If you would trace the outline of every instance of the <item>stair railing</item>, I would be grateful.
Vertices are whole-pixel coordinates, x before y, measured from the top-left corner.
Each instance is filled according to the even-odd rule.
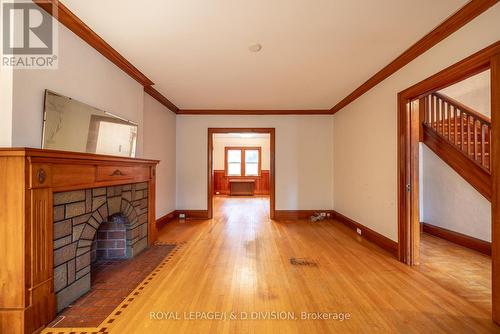
[[[424,124],[433,131],[453,145],[465,154],[477,164],[486,170],[490,173],[491,159],[491,120],[487,117],[481,114],[467,106],[441,93],[434,92],[425,97],[425,101]]]

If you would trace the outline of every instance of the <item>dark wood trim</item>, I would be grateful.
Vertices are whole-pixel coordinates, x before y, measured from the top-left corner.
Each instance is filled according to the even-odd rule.
[[[179,112],[179,108],[154,88],[151,86],[144,86],[144,91],[163,105],[171,111],[177,114]]]
[[[326,109],[297,110],[243,110],[233,109],[235,110],[221,109],[218,110],[214,109],[180,109],[176,114],[187,115],[325,115],[332,114],[330,110]]]
[[[142,73],[98,35],[60,1],[56,0],[33,0],[33,2],[46,11],[59,21],[62,24],[86,42],[92,47],[125,72],[134,79],[144,86],[148,86],[154,83]]]
[[[410,47],[394,60],[374,75],[337,104],[330,110],[333,114],[339,111],[387,78],[430,49],[497,3],[499,0],[471,0],[459,10]]]
[[[441,238],[459,245],[487,255],[491,255],[491,243],[486,241],[481,240],[464,234],[453,231],[437,226],[422,222],[422,231],[431,235]]]
[[[492,151],[492,163],[491,167],[492,175],[492,186],[493,190],[492,197],[492,277],[492,308],[493,320],[498,324],[500,324],[500,233],[500,52],[491,58],[491,107],[492,129],[491,143]]]
[[[454,146],[431,130],[427,125],[423,125],[424,133],[423,143],[428,147],[445,162],[461,176],[489,201],[491,201],[492,189],[492,183],[491,176],[487,170],[476,164],[461,151],[457,150]]]
[[[398,253],[398,243],[392,240],[365,226],[360,223],[353,220],[334,210],[332,210],[332,218],[337,221],[343,224],[351,229],[355,231],[359,228],[361,231],[361,236],[377,245],[383,249],[387,251],[395,257],[397,257]]]
[[[331,219],[333,215],[333,210],[275,210],[275,216],[274,220],[279,221],[286,221],[301,220],[308,219],[317,213],[323,213],[323,212],[327,214],[327,219]]]
[[[175,217],[179,219],[179,214],[183,213],[184,214],[186,219],[200,220],[204,220],[212,218],[208,216],[208,210],[176,210],[175,213]]]
[[[156,226],[158,230],[159,230],[165,226],[165,225],[174,220],[177,218],[176,211],[177,210],[171,211],[173,212],[168,213],[161,217],[156,220]]]
[[[207,168],[208,172],[207,177],[207,199],[208,217],[210,220],[213,216],[213,195],[214,191],[213,178],[214,173],[213,170],[213,135],[217,133],[268,133],[270,136],[270,160],[269,179],[270,201],[270,218],[274,220],[275,214],[275,137],[275,128],[208,128],[207,155],[208,155],[207,162]]]

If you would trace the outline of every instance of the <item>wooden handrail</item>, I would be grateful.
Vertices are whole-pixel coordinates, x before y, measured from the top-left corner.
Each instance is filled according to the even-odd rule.
[[[432,95],[434,95],[453,106],[461,110],[465,113],[469,114],[483,123],[487,124],[487,125],[491,126],[491,119],[484,115],[478,112],[458,101],[444,94],[436,92],[432,93]]]
[[[491,119],[458,101],[441,93],[433,92],[424,97],[424,101],[422,105],[424,109],[422,114],[424,117],[423,123],[431,130],[451,144],[458,150],[465,154],[467,157],[480,167],[490,173],[491,157]]]

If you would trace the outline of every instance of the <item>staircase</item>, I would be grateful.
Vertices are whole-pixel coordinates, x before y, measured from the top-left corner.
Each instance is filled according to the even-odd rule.
[[[435,92],[423,97],[423,109],[421,113],[423,132],[423,142],[453,168],[484,196],[491,201],[491,173],[490,169],[491,163],[491,120],[483,115],[455,100],[443,94]]]

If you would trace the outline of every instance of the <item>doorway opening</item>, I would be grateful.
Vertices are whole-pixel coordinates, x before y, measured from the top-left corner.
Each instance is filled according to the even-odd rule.
[[[269,213],[269,218],[273,219],[275,210],[275,161],[274,157],[275,151],[275,128],[208,128],[208,217],[213,218],[215,201],[218,208],[240,206],[242,210],[249,209],[254,205],[265,206],[265,212]]]
[[[497,274],[500,269],[498,247],[500,211],[498,207],[498,187],[499,183],[497,146],[499,127],[496,120],[500,117],[500,46],[496,43],[409,88],[398,94],[398,182],[399,260],[410,265],[419,265],[416,269],[435,277],[435,282],[448,289],[455,287],[459,290],[468,285],[467,280],[474,279],[474,269],[479,274],[477,283],[485,288],[481,290],[482,305],[491,309],[493,321],[500,323],[500,279]],[[487,104],[491,104],[491,121],[464,103],[467,99],[461,96],[462,102],[450,96],[457,93],[457,87],[486,76],[490,86]],[[465,207],[473,200],[464,194],[472,191],[485,202],[491,201],[491,205],[479,214],[476,207]],[[450,275],[450,261],[462,261],[457,267],[470,266],[464,276]],[[491,258],[472,250],[471,240],[484,247],[490,237]],[[460,224],[461,215],[469,215],[474,218],[475,226]],[[455,189],[452,182],[463,182],[461,187]],[[477,267],[476,256],[481,258]],[[488,271],[491,267],[491,279]],[[470,300],[474,299],[472,291]],[[480,199],[473,199],[479,203]],[[449,218],[455,216],[455,220]]]

